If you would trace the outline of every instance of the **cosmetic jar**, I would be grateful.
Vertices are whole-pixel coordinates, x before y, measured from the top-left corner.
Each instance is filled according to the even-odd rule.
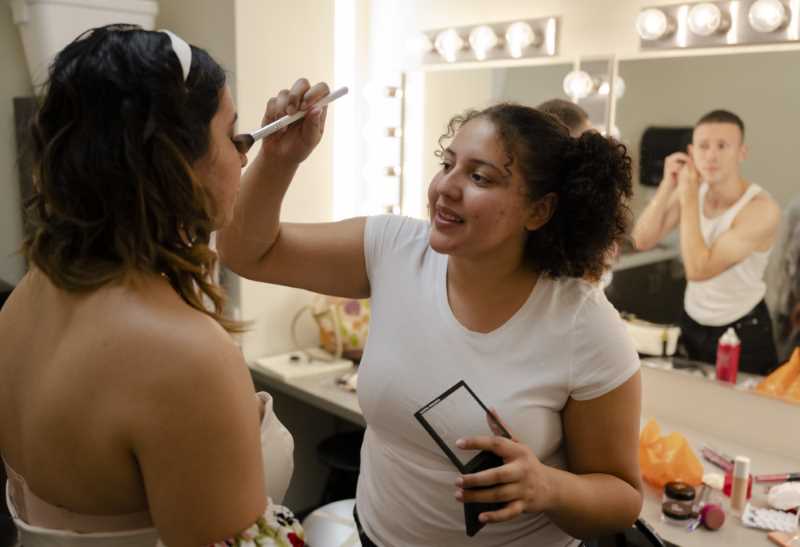
[[[683,482],[673,481],[675,482],[669,482],[664,486],[664,490],[662,498],[662,504],[671,501],[683,504],[690,508],[690,510],[696,495],[695,489],[693,486]]]
[[[667,501],[662,504],[662,510],[661,519],[666,523],[678,526],[688,526],[692,518],[690,505],[685,502],[673,501]]]

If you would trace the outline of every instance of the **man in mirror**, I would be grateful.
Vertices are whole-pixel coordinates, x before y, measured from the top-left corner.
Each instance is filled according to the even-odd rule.
[[[778,364],[769,313],[764,300],[766,289],[763,277],[780,222],[780,208],[774,199],[759,186],[744,179],[740,167],[747,155],[744,124],[737,114],[723,110],[714,110],[700,118],[694,128],[692,142],[686,153],[676,152],[665,159],[664,174],[655,195],[637,221],[632,234],[637,250],[649,250],[674,229],[679,228],[681,256],[684,264],[687,281],[681,324],[681,341],[690,359],[715,363],[718,340],[729,327],[733,327],[741,342],[739,371],[765,375]]]

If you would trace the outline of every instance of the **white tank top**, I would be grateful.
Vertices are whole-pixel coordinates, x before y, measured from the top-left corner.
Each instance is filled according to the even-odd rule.
[[[730,324],[750,312],[764,297],[767,288],[763,278],[771,248],[763,252],[754,252],[744,259],[727,270],[712,278],[704,281],[688,281],[684,301],[685,310],[690,317],[698,323],[709,326],[720,326]],[[702,183],[699,193],[700,227],[705,243],[710,247],[725,231],[729,230],[737,215],[762,189],[758,184],[751,184],[735,204],[718,216],[712,219],[707,218],[703,212],[705,198],[708,190],[708,183]]]

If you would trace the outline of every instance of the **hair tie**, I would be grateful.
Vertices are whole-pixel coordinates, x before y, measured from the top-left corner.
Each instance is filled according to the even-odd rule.
[[[187,79],[191,68],[192,54],[190,45],[184,40],[171,31],[164,29],[160,29],[159,32],[163,32],[170,38],[172,49],[178,59],[182,69],[184,83]]]

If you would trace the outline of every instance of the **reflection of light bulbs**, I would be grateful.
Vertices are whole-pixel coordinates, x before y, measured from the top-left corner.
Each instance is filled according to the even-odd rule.
[[[528,23],[519,21],[511,24],[507,29],[505,34],[505,38],[509,52],[513,58],[517,58],[521,57],[524,50],[528,47],[538,42],[538,36]]]
[[[641,38],[648,41],[656,40],[666,37],[671,31],[671,22],[667,15],[662,10],[655,8],[650,8],[642,11],[637,18],[636,25],[637,31]]]
[[[774,32],[783,26],[788,20],[786,7],[781,0],[758,0],[751,5],[748,14],[748,19],[751,27],[758,32],[765,33]]]
[[[595,83],[591,76],[583,70],[573,70],[564,77],[563,84],[563,89],[566,94],[574,100],[578,100],[586,98],[594,91]]]
[[[477,59],[482,60],[486,59],[487,53],[496,47],[499,41],[497,36],[491,27],[484,24],[473,29],[469,35],[469,42],[470,46],[474,52]]]
[[[614,94],[615,98],[619,99],[624,95],[625,91],[625,82],[621,77],[617,76],[614,81]],[[597,90],[598,94],[603,95],[608,95],[610,87],[608,81],[604,81],[600,85]]]
[[[457,53],[464,47],[464,41],[455,29],[448,29],[441,32],[435,37],[435,48],[443,58],[444,57],[447,62],[451,62],[455,61]]]
[[[695,35],[707,37],[719,32],[723,31],[725,23],[722,12],[718,6],[712,3],[701,3],[692,7],[688,15],[688,26],[690,31]]]
[[[600,131],[600,134],[605,137],[609,136],[617,140],[620,140],[621,133],[617,125],[612,125],[610,135],[604,126]]]

